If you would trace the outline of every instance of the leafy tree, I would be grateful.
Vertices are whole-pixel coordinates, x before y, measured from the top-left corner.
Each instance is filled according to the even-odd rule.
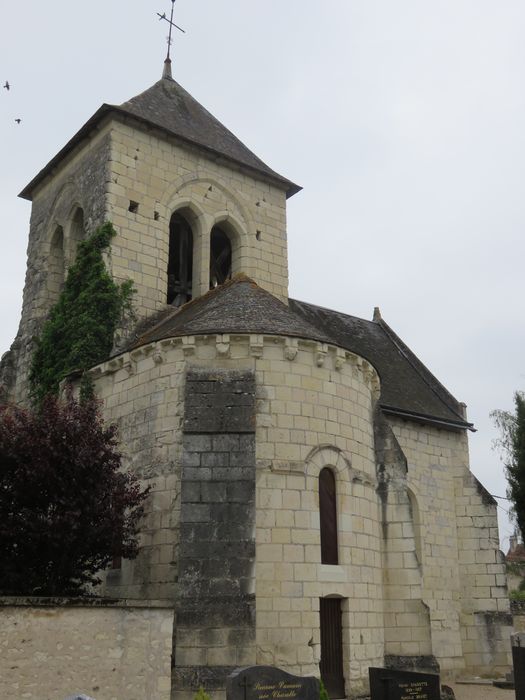
[[[525,533],[525,392],[516,392],[514,396],[515,412],[497,410],[492,412],[491,416],[496,426],[500,431],[500,437],[495,442],[502,452],[506,475],[508,484],[507,495],[512,504],[512,511],[523,540]]]
[[[134,284],[129,280],[117,286],[106,269],[103,255],[116,233],[111,223],[105,223],[88,238],[80,243],[75,263],[69,270],[63,289],[42,330],[33,358],[29,376],[32,398],[38,406],[48,394],[57,395],[60,382],[69,374],[76,370],[84,371],[106,359],[110,354],[116,329],[126,316],[131,314],[131,302]],[[85,379],[83,383],[84,393],[88,396],[92,394],[89,382]]]
[[[86,586],[101,583],[96,573],[106,567],[114,556],[134,558],[138,551],[137,528],[149,490],[142,490],[135,476],[121,471],[121,455],[117,449],[116,426],[104,427],[96,400],[76,401],[69,391],[63,402],[51,396],[46,398],[39,411],[4,406],[0,410],[0,595],[68,595],[85,593]]]

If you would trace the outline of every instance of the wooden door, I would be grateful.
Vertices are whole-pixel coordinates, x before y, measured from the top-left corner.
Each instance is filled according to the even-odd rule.
[[[345,694],[343,670],[341,600],[337,598],[320,598],[321,661],[320,666],[321,677],[331,700],[335,698],[344,698]]]

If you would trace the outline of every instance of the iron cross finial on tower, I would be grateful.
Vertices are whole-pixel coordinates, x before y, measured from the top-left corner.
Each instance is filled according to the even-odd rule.
[[[160,20],[165,20],[169,25],[169,35],[167,39],[168,48],[166,58],[164,62],[163,78],[172,78],[171,67],[171,60],[170,55],[172,40],[172,31],[174,27],[185,34],[185,30],[173,22],[175,0],[171,0],[172,5],[171,10],[171,14],[169,20],[165,13],[161,14],[157,12],[157,16],[158,16]]]

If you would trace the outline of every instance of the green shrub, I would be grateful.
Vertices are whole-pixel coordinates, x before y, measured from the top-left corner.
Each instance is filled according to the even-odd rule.
[[[210,696],[205,692],[202,686],[201,686],[196,694],[194,698],[194,700],[211,700]]]
[[[329,700],[329,696],[328,694],[325,686],[322,679],[320,679],[320,687],[319,700]]]

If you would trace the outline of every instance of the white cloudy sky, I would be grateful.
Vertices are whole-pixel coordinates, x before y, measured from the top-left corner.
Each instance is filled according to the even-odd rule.
[[[188,33],[175,36],[174,77],[273,168],[305,187],[289,203],[290,295],[370,319],[374,306],[457,398],[466,402],[478,432],[471,436],[471,468],[493,494],[505,495],[505,483],[499,458],[490,448],[495,435],[488,413],[495,408],[511,408],[513,391],[525,387],[523,301],[525,122],[525,2],[519,0],[191,0],[176,1],[176,20]],[[16,195],[103,102],[120,103],[148,87],[160,77],[168,27],[154,13],[170,11],[170,0],[92,0],[88,3],[28,0],[0,5],[0,80],[12,83],[12,91],[0,90],[0,221],[3,243],[0,259],[0,353],[6,351],[15,335],[20,311],[30,206]],[[511,528],[500,509],[502,543],[506,548]]]

